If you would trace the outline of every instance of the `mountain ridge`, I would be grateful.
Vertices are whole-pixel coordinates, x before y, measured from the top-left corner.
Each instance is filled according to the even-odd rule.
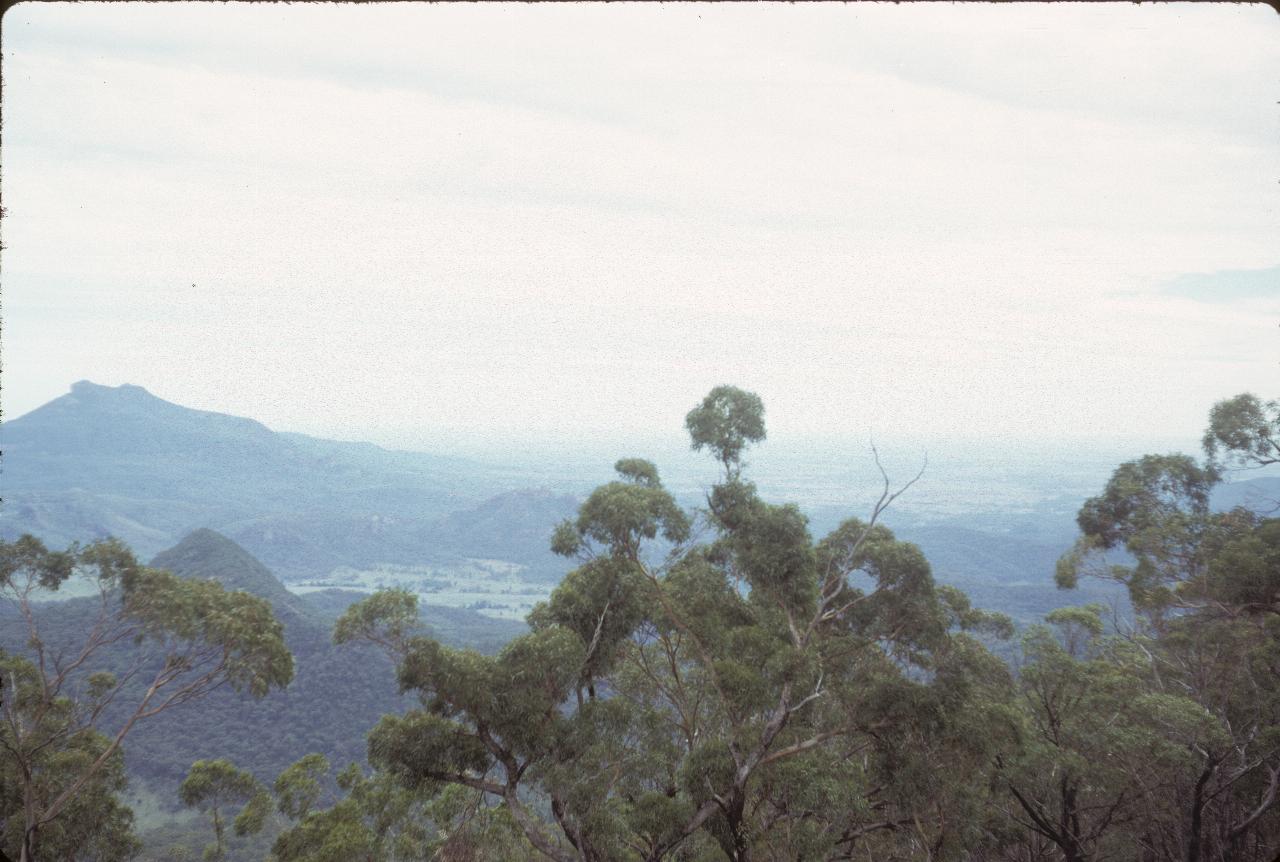
[[[512,471],[454,457],[388,450],[371,443],[331,441],[291,432],[276,432],[254,419],[189,408],[169,402],[136,385],[104,386],[82,379],[68,393],[0,426],[0,451],[3,455],[0,538],[12,539],[28,531],[55,545],[114,535],[129,543],[142,558],[152,556],[200,528],[215,529],[236,541],[286,579],[322,576],[337,566],[366,567],[385,563],[415,565],[458,562],[476,531],[472,518],[448,519],[498,496],[514,493]],[[518,564],[546,568],[552,564],[544,540],[568,502],[549,507],[525,507],[530,522],[518,528]],[[490,530],[490,550],[502,557],[501,531]]]

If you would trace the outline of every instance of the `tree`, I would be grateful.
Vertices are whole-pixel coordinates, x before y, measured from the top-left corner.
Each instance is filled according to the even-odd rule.
[[[711,391],[702,402],[687,415],[685,423],[695,451],[709,449],[723,465],[727,475],[735,475],[740,466],[741,456],[747,445],[765,440],[764,411],[762,402],[758,395],[730,386],[718,386]]]
[[[184,806],[195,808],[210,815],[215,835],[215,842],[207,846],[203,855],[206,862],[220,862],[226,858],[225,824],[223,818],[228,806],[242,806],[233,823],[234,830],[237,835],[253,834],[261,830],[270,806],[270,798],[263,786],[249,773],[236,767],[226,759],[195,761],[179,788],[179,798]]]
[[[1151,858],[1197,860],[1272,860],[1280,850],[1280,660],[1280,522],[1241,508],[1222,513],[1210,507],[1211,493],[1222,477],[1221,465],[1261,466],[1274,459],[1275,405],[1244,394],[1214,406],[1204,444],[1211,461],[1202,466],[1186,455],[1148,456],[1120,465],[1100,496],[1088,500],[1079,512],[1080,540],[1058,564],[1058,585],[1072,587],[1080,575],[1108,578],[1126,585],[1138,620],[1125,639],[1144,658],[1149,696],[1190,699],[1210,723],[1189,736],[1185,724],[1167,729],[1168,739],[1178,739],[1193,760],[1166,783],[1142,818],[1148,823],[1139,841]]]
[[[305,756],[285,769],[276,779],[273,786],[279,811],[292,820],[303,820],[321,797],[323,790],[321,781],[328,774],[330,767],[328,760],[322,755],[314,753]]]
[[[921,854],[961,859],[991,837],[983,831],[951,828],[967,808],[960,775],[942,782],[919,752],[949,752],[959,763],[990,764],[991,697],[1009,678],[977,641],[951,630],[972,626],[1008,631],[1008,623],[936,592],[927,562],[916,546],[898,540],[878,520],[898,494],[884,475],[884,488],[867,521],[851,519],[817,543],[797,507],[767,503],[741,475],[744,447],[764,438],[763,408],[757,395],[720,386],[687,416],[694,449],[709,448],[725,471],[696,520],[716,538],[695,544],[695,522],[663,487],[653,464],[634,458],[617,462],[618,480],[599,487],[552,537],[553,550],[578,562],[548,600],[529,615],[530,631],[493,657],[448,648],[410,631],[413,597],[387,592],[352,607],[338,624],[335,639],[375,641],[396,655],[402,688],[420,692],[423,708],[384,718],[369,736],[370,761],[402,786],[434,797],[449,788],[497,803],[541,856],[556,860],[835,858]]]
[[[483,795],[461,788],[452,788],[438,794],[425,794],[404,786],[385,773],[368,776],[354,763],[336,775],[336,786],[345,795],[327,808],[317,808],[330,767],[325,757],[312,753],[283,771],[274,784],[279,809],[293,823],[275,841],[271,856],[279,862],[350,862],[357,859],[372,862],[407,862],[429,858],[459,862],[470,860],[490,862],[522,862],[535,852],[520,836],[519,830],[504,812],[483,805]]]
[[[1140,855],[1155,826],[1167,835],[1168,820],[1161,816],[1168,796],[1177,792],[1179,778],[1195,772],[1195,746],[1217,744],[1223,735],[1213,720],[1192,698],[1159,692],[1151,684],[1147,658],[1131,641],[1105,636],[1101,605],[1056,610],[1046,617],[1049,626],[1034,626],[1025,634],[1019,676],[1020,746],[999,758],[999,774],[1011,797],[1005,813],[1014,821],[1055,845],[1066,862]]]
[[[64,814],[47,825],[40,838],[46,857],[60,860],[93,859],[97,862],[115,862],[133,858],[140,846],[133,832],[133,812],[118,799],[126,784],[122,753],[118,749],[68,804]],[[26,764],[8,755],[0,756],[0,812],[4,812],[4,830],[0,837],[0,860],[10,860],[4,849],[22,846],[24,793],[28,786],[22,771],[24,765],[32,774],[31,790],[39,802],[50,800],[100,757],[110,740],[96,732],[67,733],[66,723],[72,720],[68,703],[62,703],[45,715],[46,726],[58,728],[65,743],[35,752]],[[33,691],[38,672],[29,660],[0,652],[0,703]]]
[[[225,685],[258,697],[291,681],[293,661],[283,642],[282,629],[265,600],[240,592],[228,592],[214,581],[181,579],[168,572],[141,566],[125,546],[113,539],[51,552],[36,538],[25,536],[13,543],[0,542],[0,595],[12,607],[26,632],[30,659],[10,673],[10,690],[0,707],[0,747],[16,766],[15,797],[21,804],[4,811],[6,833],[21,823],[15,854],[21,862],[32,862],[42,855],[41,834],[71,812],[77,800],[97,782],[119,754],[126,737],[137,724]],[[87,583],[95,597],[79,601],[84,615],[77,631],[56,636],[41,629],[37,601],[45,592],[58,590],[74,577]],[[102,739],[96,755],[61,773],[61,779],[52,786],[44,766],[53,751],[85,750],[91,739]],[[115,674],[97,667],[111,658]]]
[[[1243,511],[1220,515],[1210,510],[1210,493],[1222,476],[1213,466],[1201,467],[1189,455],[1150,455],[1119,465],[1101,495],[1086,500],[1077,517],[1081,535],[1073,549],[1058,562],[1056,577],[1059,587],[1072,588],[1081,574],[1124,583],[1135,608],[1157,627],[1181,611],[1198,606],[1209,598],[1208,568],[1213,552],[1240,529],[1252,526],[1251,516]],[[1133,562],[1129,565],[1113,562],[1116,550],[1123,550]]]
[[[1280,401],[1262,401],[1252,394],[1244,393],[1217,403],[1211,410],[1209,427],[1203,438],[1203,445],[1206,455],[1213,461],[1222,460],[1226,465],[1239,468],[1260,467],[1280,463]]]

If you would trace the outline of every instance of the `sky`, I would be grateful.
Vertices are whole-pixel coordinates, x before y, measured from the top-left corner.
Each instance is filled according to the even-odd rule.
[[[275,429],[444,451],[681,433],[683,416],[712,386],[731,382],[763,396],[771,435],[798,437],[1196,438],[1214,401],[1244,391],[1280,397],[1280,16],[1267,6],[1226,4],[532,4],[21,4],[3,16],[3,344],[3,416],[12,419],[66,392],[73,381],[137,385],[187,406],[254,417]]]

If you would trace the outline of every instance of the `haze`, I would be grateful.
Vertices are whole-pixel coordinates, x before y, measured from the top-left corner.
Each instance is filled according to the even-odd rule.
[[[73,380],[136,384],[186,406],[255,417],[273,428],[415,448],[456,449],[678,433],[683,415],[713,384],[730,382],[762,394],[773,436],[1139,437],[1196,439],[1212,402],[1248,389],[1272,397],[1280,348],[1276,84],[1280,77],[1280,15],[1262,5],[530,5],[24,4],[4,15],[4,414],[11,419],[65,392]]]

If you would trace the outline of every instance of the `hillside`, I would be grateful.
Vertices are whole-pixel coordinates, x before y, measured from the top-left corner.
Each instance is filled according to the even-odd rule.
[[[288,626],[313,623],[314,614],[303,599],[289,592],[270,570],[235,542],[210,529],[202,528],[191,533],[175,546],[155,556],[150,562],[151,566],[168,570],[183,577],[195,577],[216,580],[229,590],[241,590],[268,599],[278,618]]]
[[[241,589],[268,599],[284,625],[286,642],[295,658],[295,678],[289,687],[256,702],[224,688],[199,701],[169,710],[162,720],[141,723],[130,736],[125,755],[131,773],[167,799],[191,762],[199,758],[228,757],[268,780],[300,756],[317,750],[339,764],[364,760],[365,735],[383,713],[401,711],[408,703],[398,692],[393,664],[380,652],[363,646],[334,646],[331,641],[332,622],[358,594],[322,597],[318,603],[290,593],[270,571],[240,546],[210,529],[198,530],[150,561],[183,577],[213,578],[230,589]],[[524,629],[522,625],[489,619],[467,610],[422,608],[427,633],[455,646],[471,646],[490,653]],[[72,642],[94,609],[89,599],[44,603],[39,614],[51,643]],[[17,626],[0,625],[0,646],[19,651],[23,647]],[[124,666],[128,647],[122,647],[107,662]],[[0,609],[0,622],[14,613],[8,606]]]
[[[364,567],[380,564],[452,564],[471,554],[477,539],[488,556],[546,568],[546,534],[573,502],[559,499],[553,507],[513,506],[510,472],[466,459],[386,450],[372,444],[329,441],[271,430],[251,419],[191,409],[165,401],[136,386],[107,387],[81,380],[67,394],[0,427],[3,462],[0,538],[11,539],[30,531],[56,546],[110,534],[121,538],[143,556],[154,554],[197,528],[214,528],[233,538],[287,580],[324,575],[337,566]],[[483,513],[497,508],[503,524],[486,526]]]

